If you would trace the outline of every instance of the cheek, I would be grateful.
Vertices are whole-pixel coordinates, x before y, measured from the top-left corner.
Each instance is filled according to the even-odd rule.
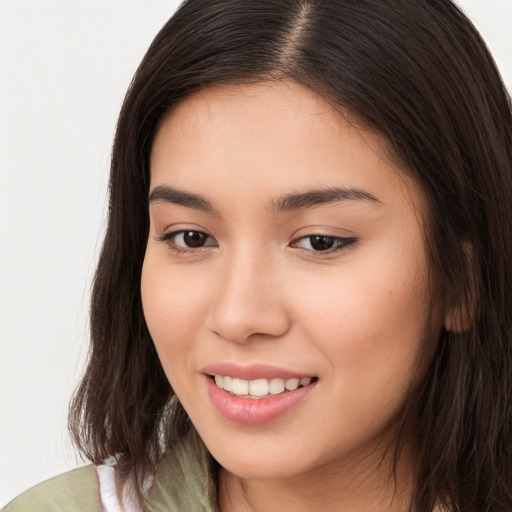
[[[434,343],[435,336],[430,335],[429,310],[427,306],[428,286],[425,273],[418,270],[418,262],[413,258],[399,262],[393,254],[380,254],[379,264],[366,260],[363,253],[357,260],[347,260],[347,265],[335,273],[316,274],[312,280],[296,279],[292,296],[297,297],[298,316],[304,319],[302,324],[307,338],[313,340],[331,363],[332,370],[337,371],[351,388],[367,388],[372,382],[380,385],[394,378],[399,371],[405,376],[412,376],[425,354],[430,353],[425,348],[426,343]]]
[[[142,271],[141,286],[141,292],[144,314],[148,328],[165,371],[167,373],[175,361],[183,359],[191,348],[191,343],[201,326],[200,318],[204,309],[204,295],[201,291],[200,283],[194,281],[194,273],[187,273],[187,280],[183,283],[183,274],[178,267],[174,269],[167,264],[165,258],[158,257],[147,251]]]

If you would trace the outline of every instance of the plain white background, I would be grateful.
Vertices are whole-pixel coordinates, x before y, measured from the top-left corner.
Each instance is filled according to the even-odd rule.
[[[103,232],[107,195],[109,156],[117,115],[129,81],[151,40],[177,6],[177,0],[0,0],[0,506],[31,485],[80,464],[67,438],[66,423],[68,401],[82,370],[87,350],[87,313],[90,284]],[[492,50],[508,86],[512,91],[512,0],[460,0],[461,4],[481,31]]]

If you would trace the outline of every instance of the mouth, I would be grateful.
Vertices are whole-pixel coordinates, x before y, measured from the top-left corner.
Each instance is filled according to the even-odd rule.
[[[319,380],[317,376],[300,373],[284,368],[259,364],[243,365],[226,362],[220,362],[204,368],[202,372],[205,378],[207,392],[213,404],[223,417],[231,422],[248,426],[262,425],[276,420],[287,415],[290,411],[300,407],[314,391]]]
[[[314,377],[290,378],[270,378],[272,379],[261,378],[249,380],[223,375],[212,375],[211,377],[214,381],[216,386],[221,389],[236,397],[252,399],[261,399],[297,390],[299,388],[308,386],[318,378]]]

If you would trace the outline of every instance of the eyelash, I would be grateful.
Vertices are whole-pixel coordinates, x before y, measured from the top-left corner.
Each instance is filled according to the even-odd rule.
[[[313,248],[309,249],[303,247],[302,250],[310,252],[316,257],[320,257],[323,255],[331,254],[341,252],[358,240],[354,237],[340,237],[331,235],[313,234],[299,238],[291,243],[291,247],[297,247],[299,242],[309,240],[309,245]],[[312,245],[313,239],[322,239],[326,240],[328,244],[332,244],[332,246],[324,250],[315,250]]]
[[[293,241],[290,246],[298,248],[311,254],[315,257],[320,257],[324,255],[341,252],[354,243],[358,241],[356,237],[341,237],[329,235],[317,234],[306,235]],[[215,240],[210,236],[203,232],[195,230],[179,230],[164,235],[160,237],[157,237],[157,241],[166,243],[169,249],[176,254],[190,253],[194,253],[207,247],[215,247],[217,244],[205,244],[195,247],[177,245],[173,240],[176,236],[190,234],[204,236],[206,241],[207,239]],[[298,247],[298,243],[305,240],[309,240],[309,244],[312,248],[312,239],[324,239],[329,243],[334,245],[324,250],[318,250]]]
[[[197,247],[187,247],[178,245],[172,240],[179,235],[192,234],[197,234],[205,236],[205,237],[213,240],[213,238],[203,232],[196,230],[180,230],[169,233],[157,238],[157,241],[164,242],[168,247],[172,251],[177,254],[188,253],[193,253],[206,247],[215,246],[212,244],[208,244]]]

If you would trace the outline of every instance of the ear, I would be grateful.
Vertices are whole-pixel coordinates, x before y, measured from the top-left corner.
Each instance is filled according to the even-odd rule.
[[[475,283],[473,250],[472,245],[468,242],[463,242],[463,249],[465,260],[464,264],[466,279],[466,284],[464,292],[460,291],[461,296],[451,298],[455,304],[449,307],[445,317],[444,326],[448,332],[461,333],[470,330],[474,323],[476,315],[476,288]]]

